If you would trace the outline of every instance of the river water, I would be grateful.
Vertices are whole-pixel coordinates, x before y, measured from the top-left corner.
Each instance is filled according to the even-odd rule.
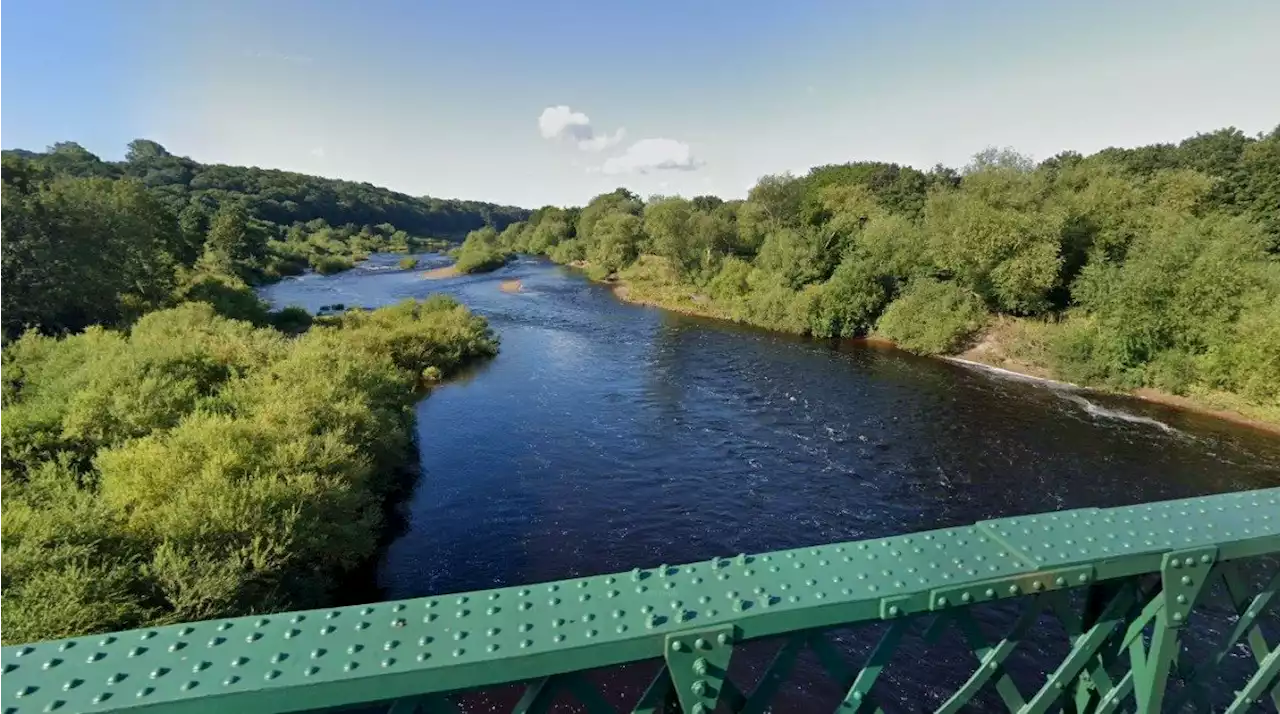
[[[408,530],[388,548],[377,576],[387,598],[405,598],[593,574],[966,524],[986,518],[1090,506],[1102,507],[1280,485],[1280,438],[1214,419],[1132,399],[1081,394],[968,366],[867,345],[818,342],[622,303],[605,288],[557,266],[527,258],[491,274],[434,280],[394,268],[400,256],[377,255],[357,269],[334,276],[306,275],[266,287],[262,295],[276,306],[299,305],[313,311],[331,303],[371,307],[437,292],[448,292],[487,318],[501,338],[501,354],[462,379],[434,391],[417,409],[423,477],[407,504]],[[921,711],[973,671],[970,657],[922,668],[911,661],[932,650],[904,649],[884,674],[885,690],[915,704],[885,703],[889,711]],[[806,711],[840,697],[808,657],[774,711]],[[1009,667],[1031,673],[1064,650],[1049,634],[1021,648]],[[640,675],[603,678],[608,696],[623,699]],[[972,711],[1005,711],[996,699],[975,702]],[[840,639],[856,652],[867,638],[854,633]],[[520,279],[520,292],[503,292],[501,282]],[[994,611],[986,623],[996,627],[1010,615]],[[440,257],[424,256],[423,268],[448,263]]]

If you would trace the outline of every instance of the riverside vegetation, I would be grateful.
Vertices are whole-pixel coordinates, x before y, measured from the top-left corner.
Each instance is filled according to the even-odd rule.
[[[1255,138],[1232,128],[1194,136],[1179,143],[1104,150],[1089,156],[1067,151],[1037,164],[1011,150],[987,150],[960,171],[938,166],[926,172],[895,164],[865,162],[815,167],[804,176],[764,176],[741,201],[653,196],[646,202],[623,188],[597,197],[581,208],[544,207],[500,232],[500,249],[546,255],[558,262],[585,265],[591,278],[619,280],[627,299],[822,338],[879,335],[914,353],[953,354],[983,340],[987,358],[1030,367],[1074,382],[1117,389],[1155,388],[1280,424],[1280,128]]]
[[[447,297],[316,318],[295,307],[270,313],[249,286],[276,271],[301,230],[312,248],[373,235],[380,250],[408,240],[402,228],[331,229],[327,221],[388,217],[420,231],[444,214],[464,229],[491,220],[480,212],[453,214],[430,202],[356,184],[230,167],[203,167],[136,141],[125,164],[107,164],[63,144],[44,155],[5,153],[3,168],[3,328],[2,516],[4,641],[20,642],[171,622],[323,605],[333,601],[340,583],[376,555],[387,506],[414,481],[413,407],[423,388],[498,348],[487,322]],[[242,190],[215,188],[198,178],[208,171]],[[269,220],[287,209],[296,222],[286,228]],[[187,184],[168,179],[191,168]]]

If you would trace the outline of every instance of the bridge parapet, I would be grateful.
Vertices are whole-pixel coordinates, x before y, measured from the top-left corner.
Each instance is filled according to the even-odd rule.
[[[930,618],[924,639],[956,626],[972,652],[973,675],[935,707],[938,712],[962,711],[981,695],[1001,701],[1011,712],[1157,710],[1167,707],[1213,705],[1218,671],[1239,647],[1249,648],[1257,667],[1221,704],[1228,712],[1244,711],[1257,700],[1279,707],[1280,650],[1269,647],[1261,625],[1280,585],[1274,556],[1280,553],[1280,488],[1107,509],[1084,509],[985,521],[954,528],[543,583],[358,606],[214,620],[7,647],[2,651],[4,712],[282,712],[386,703],[394,713],[459,711],[457,693],[510,683],[526,686],[513,711],[545,711],[566,692],[588,711],[617,711],[582,672],[646,660],[663,662],[649,688],[626,708],[635,711],[762,711],[773,705],[776,692],[802,650],[812,650],[844,694],[838,711],[868,711],[899,704],[879,678],[891,656],[922,618]],[[1068,641],[1066,657],[1034,682],[1015,682],[1005,667],[1031,626],[1044,616],[1057,617]],[[1224,635],[1193,667],[1179,641],[1213,591],[1222,595],[1229,609]],[[783,647],[753,689],[735,685],[730,662],[735,649],[769,638],[783,638]],[[849,664],[826,631],[878,622],[883,632],[859,669]],[[1016,598],[1024,605],[1004,636],[988,640],[969,612],[974,608]],[[1263,581],[1241,567],[1247,559],[1271,570]]]

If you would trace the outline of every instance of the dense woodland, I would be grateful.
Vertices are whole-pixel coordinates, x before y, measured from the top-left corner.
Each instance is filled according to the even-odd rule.
[[[105,163],[69,143],[39,155],[5,152],[3,168],[3,328],[2,516],[4,641],[29,641],[152,624],[329,604],[342,583],[376,553],[388,503],[416,480],[412,409],[422,390],[471,360],[493,355],[498,345],[486,322],[447,297],[315,319],[296,307],[270,313],[250,285],[310,266],[323,273],[344,269],[368,251],[422,248],[421,235],[447,236],[525,215],[521,211],[484,204],[417,199],[365,185],[263,170],[198,164],[169,155],[152,142],[138,141],[123,164]]]
[[[548,255],[557,262],[581,264],[597,279],[621,279],[631,299],[823,338],[881,335],[912,351],[931,354],[959,352],[986,335],[1006,357],[1076,382],[1118,388],[1153,387],[1280,422],[1280,128],[1257,138],[1231,128],[1194,136],[1176,144],[1105,150],[1087,157],[1070,151],[1037,163],[1010,150],[987,150],[960,171],[938,166],[927,172],[894,164],[866,162],[816,167],[805,176],[766,176],[740,201],[654,196],[646,201],[624,189],[598,196],[581,208],[544,207],[500,232],[499,249]]]
[[[47,332],[73,331],[97,324],[124,325],[149,310],[174,304],[193,295],[245,301],[246,287],[311,268],[326,273],[347,269],[373,251],[414,251],[439,248],[475,229],[488,226],[499,229],[529,214],[525,210],[480,202],[418,198],[365,184],[255,168],[203,164],[171,154],[154,141],[135,140],[122,162],[104,162],[75,143],[59,143],[43,153],[5,150],[3,158],[3,332],[9,339],[31,326]]]

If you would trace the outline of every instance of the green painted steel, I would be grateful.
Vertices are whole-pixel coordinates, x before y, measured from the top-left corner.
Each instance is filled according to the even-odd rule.
[[[768,711],[801,651],[810,650],[846,694],[837,711],[871,712],[888,705],[920,710],[881,687],[881,677],[914,621],[933,618],[925,640],[955,630],[972,653],[975,672],[936,710],[958,713],[985,690],[1015,712],[1203,710],[1207,684],[1233,649],[1248,646],[1259,669],[1240,689],[1228,711],[1245,711],[1255,703],[1280,706],[1277,684],[1280,650],[1268,645],[1261,624],[1276,599],[1278,577],[1254,593],[1236,565],[1246,559],[1280,555],[1280,488],[1109,509],[1085,509],[985,521],[970,526],[538,584],[369,605],[182,624],[3,648],[3,712],[279,712],[382,703],[397,713],[462,711],[449,693],[509,683],[527,684],[514,712],[547,711],[568,697],[590,712],[615,711],[581,672],[643,660],[660,660],[664,666],[632,711]],[[1061,663],[1032,686],[1015,682],[1003,666],[1039,617],[1058,619],[1071,647]],[[1215,587],[1226,591],[1235,620],[1222,642],[1190,671],[1180,640],[1206,594]],[[786,643],[753,690],[745,693],[728,676],[730,656],[745,642],[786,635]],[[891,620],[860,668],[850,666],[824,629]],[[989,640],[970,615],[969,607],[1022,597],[1024,613],[1005,636]],[[1082,612],[1074,605],[1079,588],[1088,592]]]

